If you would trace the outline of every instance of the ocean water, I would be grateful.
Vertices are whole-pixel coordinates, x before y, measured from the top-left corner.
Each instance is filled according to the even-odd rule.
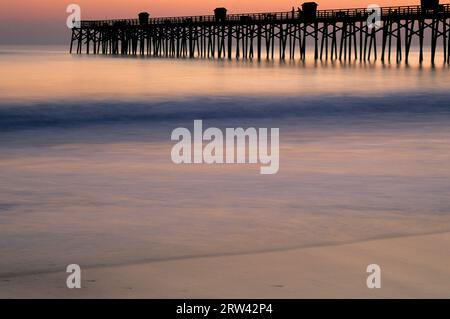
[[[68,55],[66,47],[0,47],[0,277],[40,272],[64,270],[66,265],[74,263],[90,267],[190,257],[246,253],[345,243],[377,238],[450,231],[450,69],[445,65],[429,66],[370,63],[293,62],[192,60]],[[259,165],[176,165],[172,163],[170,133],[177,127],[192,128],[194,119],[203,119],[204,127],[280,127],[280,171],[274,175],[259,175]]]

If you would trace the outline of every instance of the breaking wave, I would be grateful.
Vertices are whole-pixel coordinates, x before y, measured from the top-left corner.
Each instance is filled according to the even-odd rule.
[[[0,131],[57,126],[73,126],[122,122],[205,119],[271,118],[322,117],[340,117],[344,118],[394,113],[411,114],[426,114],[441,115],[446,117],[450,116],[450,94],[440,93],[420,93],[412,94],[401,94],[378,96],[337,96],[263,97],[212,97],[184,99],[169,101],[150,102],[140,101],[133,102],[127,101],[103,101],[37,102],[6,104],[0,104]]]

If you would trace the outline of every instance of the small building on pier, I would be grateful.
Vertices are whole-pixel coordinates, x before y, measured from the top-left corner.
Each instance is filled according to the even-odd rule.
[[[302,16],[306,17],[307,18],[315,18],[317,14],[317,12],[318,4],[315,2],[306,2],[302,4]]]
[[[431,10],[437,10],[439,7],[439,0],[421,0],[421,6],[422,10],[426,11]]]
[[[223,7],[219,7],[221,8],[216,8],[214,11],[214,13],[216,21],[222,22],[226,20],[227,16],[227,9]]]
[[[149,19],[150,15],[148,12],[142,12],[138,14],[139,24],[142,25],[147,25],[149,23]]]

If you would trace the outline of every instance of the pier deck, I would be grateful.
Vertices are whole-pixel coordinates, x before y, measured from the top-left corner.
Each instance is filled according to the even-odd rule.
[[[277,57],[281,59],[306,59],[307,47],[314,51],[314,59],[349,61],[356,60],[367,61],[380,59],[390,61],[394,53],[396,62],[404,61],[408,63],[412,43],[416,41],[419,48],[419,63],[424,61],[424,48],[429,48],[431,63],[435,63],[437,50],[442,50],[444,63],[450,64],[450,4],[440,4],[430,9],[420,5],[410,6],[382,7],[378,12],[367,8],[307,11],[295,10],[280,12],[216,15],[173,17],[161,17],[141,19],[93,20],[79,22],[72,30],[70,50],[76,45],[76,53],[126,55],[144,55],[158,57],[185,58],[212,58],[273,59]],[[376,13],[380,14],[378,26],[373,24]]]

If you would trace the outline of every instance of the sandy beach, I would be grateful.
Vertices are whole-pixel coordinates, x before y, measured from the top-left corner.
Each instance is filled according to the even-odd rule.
[[[437,298],[450,297],[450,233],[435,234],[374,240],[341,245],[316,247],[293,250],[252,254],[193,258],[108,267],[98,267],[82,270],[82,288],[71,290],[65,287],[66,273],[47,273],[6,278],[0,278],[0,298],[199,298],[419,298]],[[382,289],[368,289],[366,285],[366,266],[374,263],[380,265],[382,272]]]
[[[7,48],[0,46],[0,67],[5,75],[0,83],[0,298],[385,298],[450,298],[450,93],[450,73],[441,68],[358,63],[316,64],[313,57],[304,63],[153,59],[126,59],[67,55],[67,46]],[[231,164],[177,164],[172,157],[172,133],[180,127],[195,133],[195,120],[202,120],[203,129],[215,128],[224,133],[229,128],[279,129],[279,171],[269,177],[259,173],[263,162]],[[66,267],[72,263],[82,266],[82,288],[71,290],[66,287]],[[368,289],[366,268],[373,263],[381,266],[382,289]]]

